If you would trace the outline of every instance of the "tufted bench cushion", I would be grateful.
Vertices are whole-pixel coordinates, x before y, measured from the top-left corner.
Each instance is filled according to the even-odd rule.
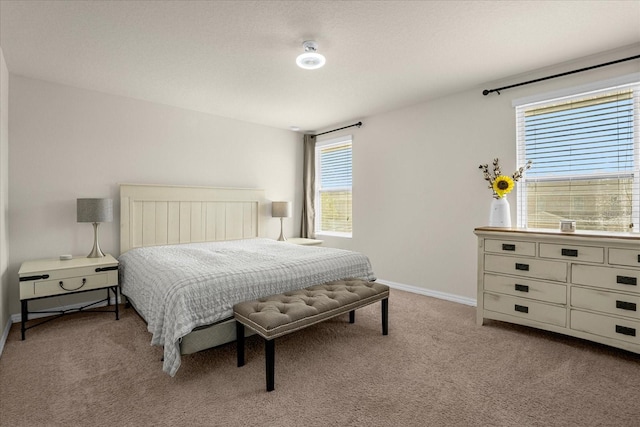
[[[306,327],[330,318],[356,309],[388,297],[389,293],[389,287],[382,284],[355,279],[347,279],[322,284],[299,290],[241,303],[234,306],[234,315],[237,320],[253,330],[266,339],[272,339]]]
[[[274,368],[274,339],[314,324],[345,313],[350,313],[350,322],[353,323],[355,318],[355,310],[378,301],[382,301],[382,322],[383,336],[388,334],[388,307],[389,287],[385,285],[358,279],[344,279],[330,282],[295,291],[241,303],[234,305],[234,315],[237,327],[238,367],[244,365],[244,326],[248,327],[264,338],[267,370],[267,391],[274,390],[273,372]]]

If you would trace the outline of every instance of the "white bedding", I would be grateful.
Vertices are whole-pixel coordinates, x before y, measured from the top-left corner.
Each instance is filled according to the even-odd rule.
[[[145,319],[152,334],[152,344],[164,346],[164,371],[174,376],[180,365],[179,340],[197,327],[211,324],[232,316],[233,304],[343,278],[359,278],[367,280],[376,280],[369,259],[360,253],[337,249],[312,246],[303,246],[257,238],[244,240],[150,247],[130,250],[119,257],[120,267],[120,281],[122,293],[132,300],[140,315]]]

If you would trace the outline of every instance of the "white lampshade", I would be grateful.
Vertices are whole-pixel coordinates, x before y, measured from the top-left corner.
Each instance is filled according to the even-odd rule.
[[[91,198],[81,198],[77,200],[77,222],[92,222],[90,223],[111,222],[113,219],[113,199]]]
[[[272,204],[272,217],[282,218],[285,217],[292,217],[292,206],[291,202],[285,201],[273,201]]]
[[[94,231],[94,245],[92,250],[88,256],[88,258],[97,258],[104,257],[105,255],[100,248],[98,238],[98,224],[104,222],[111,222],[113,219],[113,203],[112,199],[92,198],[81,198],[77,200],[77,222],[86,222],[93,223]]]

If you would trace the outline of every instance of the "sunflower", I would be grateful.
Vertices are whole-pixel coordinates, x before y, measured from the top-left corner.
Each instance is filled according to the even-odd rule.
[[[492,186],[494,190],[498,196],[498,198],[502,198],[505,195],[511,192],[514,187],[514,182],[512,178],[508,176],[500,175],[495,178]]]
[[[492,163],[493,167],[493,172],[491,172],[489,164],[481,164],[479,167],[483,174],[484,179],[489,183],[488,188],[492,190],[494,198],[500,199],[513,190],[516,182],[523,178],[524,172],[530,168],[532,164],[532,160],[528,160],[525,165],[517,169],[515,173],[511,176],[507,176],[502,174],[499,164],[499,159],[495,158]]]

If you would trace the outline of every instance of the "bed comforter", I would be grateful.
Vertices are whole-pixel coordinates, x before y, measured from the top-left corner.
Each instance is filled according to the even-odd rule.
[[[151,344],[164,346],[164,357],[163,370],[171,376],[175,375],[181,363],[179,345],[181,338],[200,326],[208,325],[231,317],[235,303],[281,293],[335,280],[353,277],[371,281],[375,279],[369,259],[361,253],[339,249],[311,246],[303,246],[259,238],[245,240],[150,247],[130,250],[119,257],[121,290],[134,304],[137,310],[145,320],[152,335]]]

